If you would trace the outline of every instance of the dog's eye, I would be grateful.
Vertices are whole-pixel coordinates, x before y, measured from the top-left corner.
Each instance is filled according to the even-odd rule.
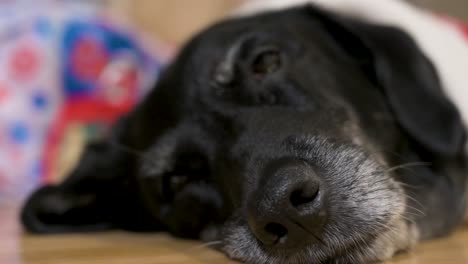
[[[169,180],[168,185],[169,185],[168,187],[171,191],[172,193],[176,193],[183,189],[183,188],[188,182],[188,177],[185,175],[172,175]]]
[[[279,51],[274,49],[271,49],[263,51],[256,56],[252,63],[251,67],[252,71],[256,76],[261,78],[278,70],[281,66],[281,57]]]
[[[172,201],[178,193],[184,190],[190,184],[204,181],[209,173],[209,167],[206,158],[194,152],[189,152],[185,153],[182,153],[177,156],[175,167],[172,171],[163,175],[161,188],[162,196],[168,201]]]
[[[189,179],[187,175],[179,174],[168,174],[163,177],[162,190],[163,197],[169,201],[171,201],[177,193],[178,193],[189,183]]]

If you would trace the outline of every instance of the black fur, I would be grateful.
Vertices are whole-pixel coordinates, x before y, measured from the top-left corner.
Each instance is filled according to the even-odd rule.
[[[426,239],[446,234],[454,229],[463,219],[467,170],[464,151],[465,131],[456,109],[444,94],[435,69],[410,37],[398,29],[367,24],[339,16],[308,6],[243,18],[232,19],[213,26],[195,37],[167,69],[151,93],[137,108],[116,125],[109,139],[89,144],[75,171],[62,184],[44,187],[32,195],[23,208],[22,221],[27,230],[38,233],[76,232],[120,228],[138,231],[169,231],[178,236],[223,240],[222,250],[233,258],[252,263],[368,262],[386,258],[386,248],[376,248],[381,234],[395,230],[401,225],[416,229],[420,236],[407,234],[407,245],[395,238],[384,245],[395,252],[409,248],[413,240]],[[312,171],[319,189],[321,220],[312,224],[303,215],[317,219],[308,207],[291,211],[279,203],[279,198],[291,184],[304,184],[292,176],[282,178],[274,173],[284,165],[290,173]],[[292,217],[311,234],[305,232],[303,242],[283,247],[266,245],[255,228],[258,219],[272,214],[280,225],[290,227],[287,218]],[[412,162],[428,162],[427,166],[397,170],[392,167]]]

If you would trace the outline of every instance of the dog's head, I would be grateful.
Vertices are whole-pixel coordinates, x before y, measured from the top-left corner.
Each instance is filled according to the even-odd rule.
[[[397,29],[366,24],[331,14],[309,6],[225,21],[199,34],[182,50],[173,64],[169,66],[151,95],[133,112],[125,123],[123,142],[133,148],[146,150],[135,166],[135,192],[157,226],[182,236],[222,241],[221,249],[234,258],[253,263],[303,263],[333,261],[337,263],[354,263],[385,258],[411,246],[420,238],[437,235],[447,231],[459,220],[460,208],[452,204],[454,193],[444,177],[435,173],[444,163],[462,156],[464,129],[456,109],[443,94],[434,68],[408,36]],[[397,170],[402,163],[422,161],[436,162],[433,168],[416,168],[410,173]],[[437,211],[447,206],[458,209],[442,220]],[[443,192],[447,192],[447,198],[432,199]],[[419,202],[429,206],[418,207]]]
[[[167,89],[166,93],[173,96],[175,126],[164,131],[147,154],[140,171],[141,188],[151,209],[162,222],[176,234],[202,236],[215,232],[224,243],[223,249],[233,257],[257,263],[296,263],[303,259],[321,260],[342,255],[344,259],[381,258],[408,247],[418,239],[418,230],[412,223],[415,212],[409,213],[402,180],[395,177],[391,167],[413,159],[397,157],[391,154],[408,155],[407,148],[432,161],[433,157],[453,157],[461,152],[464,138],[463,128],[456,110],[442,94],[435,70],[410,38],[399,30],[364,24],[330,15],[311,7],[306,7],[248,18],[237,19],[218,24],[199,35],[183,50],[156,89]]]

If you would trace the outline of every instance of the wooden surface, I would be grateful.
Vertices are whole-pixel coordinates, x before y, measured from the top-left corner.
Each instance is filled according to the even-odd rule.
[[[95,234],[56,235],[48,236],[36,236],[23,234],[18,224],[16,206],[0,206],[0,264],[104,264],[108,263],[117,264],[173,264],[177,263],[192,264],[221,264],[236,263],[227,259],[220,253],[193,241],[178,240],[163,234],[139,234],[120,232],[111,232]],[[386,264],[459,264],[468,263],[468,226],[448,238],[423,244],[411,253],[399,256]]]

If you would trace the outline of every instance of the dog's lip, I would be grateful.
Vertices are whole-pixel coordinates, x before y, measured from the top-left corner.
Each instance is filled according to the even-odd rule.
[[[357,256],[362,256],[363,251],[370,247],[371,244],[378,235],[379,231],[373,231],[359,238],[347,239],[341,240],[340,243],[334,243],[332,239],[325,234],[329,229],[328,220],[323,227],[324,235],[329,238],[323,238],[323,243],[313,241],[304,244],[298,248],[285,248],[281,249],[273,247],[274,248],[267,248],[255,237],[253,233],[249,232],[252,240],[247,243],[252,243],[250,247],[256,247],[261,250],[262,254],[269,259],[269,263],[273,264],[290,263],[287,261],[296,260],[300,260],[311,259],[315,256],[320,256],[320,259],[313,259],[319,263],[334,263],[335,259],[338,258],[342,259],[346,263],[353,263],[353,258]],[[232,252],[227,249],[230,243],[222,238],[220,245],[216,245],[215,249],[223,252],[229,256],[232,259],[243,262],[250,261],[248,254],[237,255],[235,251]],[[368,241],[365,243],[360,243],[356,241]],[[314,251],[314,256],[309,255]],[[386,231],[383,228],[380,232]],[[247,226],[243,228],[249,228]]]
[[[288,260],[301,259],[306,259],[308,256],[307,252],[312,250],[321,254],[325,256],[324,259],[332,258],[333,254],[328,254],[329,252],[328,250],[318,243],[313,243],[305,244],[298,248],[272,248],[268,249],[263,246],[261,246],[260,242],[257,242],[264,255],[268,257],[269,261],[268,263],[275,264],[280,264],[285,262],[289,263]],[[242,255],[237,256],[229,252],[224,249],[225,245],[222,245],[217,249],[222,251],[226,254],[232,259],[238,261],[250,263],[246,257]]]
[[[318,243],[315,242],[306,244],[298,248],[284,248],[280,249],[276,248],[267,249],[263,246],[259,246],[264,254],[269,258],[269,264],[280,264],[294,260],[300,259],[305,260],[309,258],[312,262],[312,257],[307,253],[313,251],[317,255],[322,256],[321,259],[315,259],[319,263],[336,263],[332,261],[337,257],[342,257],[344,252],[346,252],[346,254],[350,259],[355,254],[359,253],[359,246],[356,245],[350,242],[345,246],[336,247],[332,247]],[[225,245],[220,246],[216,245],[214,248],[225,252],[231,258],[238,261],[244,262],[249,260],[244,256],[236,256],[231,254],[223,249]]]
[[[324,246],[319,241],[312,239],[307,239],[306,243],[305,241],[301,243],[294,246],[291,246],[285,247],[279,244],[283,243],[279,240],[273,245],[268,247],[262,246],[263,251],[267,254],[270,255],[280,257],[286,257],[291,256],[297,254],[303,254],[302,252],[306,251],[312,247],[317,250],[319,250],[319,248]]]

